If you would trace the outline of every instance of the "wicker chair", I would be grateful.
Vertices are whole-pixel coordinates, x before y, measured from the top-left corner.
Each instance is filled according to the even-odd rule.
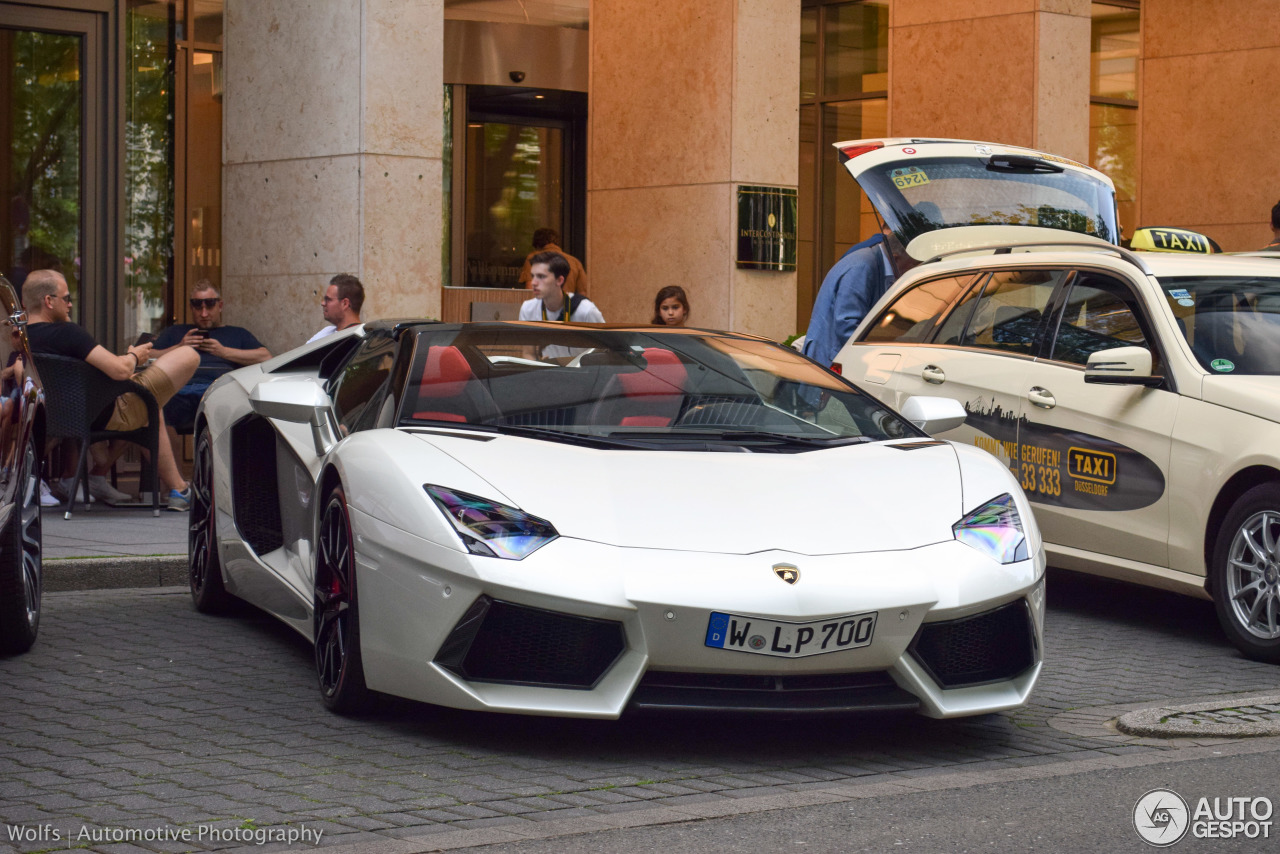
[[[63,517],[69,520],[75,507],[77,487],[82,485],[84,506],[89,509],[88,478],[88,449],[92,443],[105,440],[124,440],[136,443],[147,449],[151,455],[150,471],[153,514],[158,516],[160,494],[158,473],[159,409],[156,399],[149,391],[129,380],[113,380],[83,360],[48,354],[34,354],[34,362],[45,391],[46,403],[46,437],[76,439],[80,444],[80,453]],[[132,431],[95,430],[93,425],[98,416],[122,394],[131,392],[141,397],[146,405],[148,418],[146,426]]]

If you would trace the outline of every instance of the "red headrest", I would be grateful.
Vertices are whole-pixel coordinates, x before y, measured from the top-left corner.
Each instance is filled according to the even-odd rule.
[[[681,394],[687,379],[687,371],[674,352],[659,348],[647,348],[642,352],[648,364],[645,370],[639,373],[617,375],[626,396],[660,395]]]
[[[465,358],[457,348],[452,346],[433,346],[429,348],[420,384],[419,396],[427,398],[451,397],[461,394],[466,384],[474,378],[468,363]]]

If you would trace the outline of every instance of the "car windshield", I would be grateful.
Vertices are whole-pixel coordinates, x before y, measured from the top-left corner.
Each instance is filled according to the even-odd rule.
[[[1161,285],[1182,331],[1201,365],[1211,372],[1222,374],[1280,375],[1280,278],[1187,276],[1161,278]]]
[[[400,425],[472,425],[541,438],[617,446],[707,449],[709,445],[794,451],[839,444],[924,436],[919,430],[869,396],[790,349],[749,337],[693,330],[605,329],[538,323],[437,325],[418,331],[400,411]]]
[[[857,180],[903,245],[921,234],[941,228],[986,224],[1039,226],[1089,234],[1114,243],[1118,235],[1113,191],[1109,186],[1086,173],[1033,157],[975,155],[964,157],[923,157],[909,161],[897,160],[863,171]]]

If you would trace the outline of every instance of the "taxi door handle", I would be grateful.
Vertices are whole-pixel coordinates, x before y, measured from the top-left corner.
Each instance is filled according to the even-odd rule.
[[[1038,386],[1030,388],[1028,394],[1028,398],[1033,405],[1046,409],[1050,409],[1056,406],[1056,399],[1048,390]]]
[[[939,367],[935,365],[928,365],[921,370],[921,376],[924,381],[933,384],[942,384],[946,379],[944,371]]]

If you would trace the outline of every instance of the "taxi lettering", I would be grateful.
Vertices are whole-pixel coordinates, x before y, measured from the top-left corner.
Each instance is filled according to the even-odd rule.
[[[1068,474],[1073,478],[1104,484],[1114,484],[1116,477],[1116,455],[1106,452],[1099,452],[1073,447],[1068,450]]]

